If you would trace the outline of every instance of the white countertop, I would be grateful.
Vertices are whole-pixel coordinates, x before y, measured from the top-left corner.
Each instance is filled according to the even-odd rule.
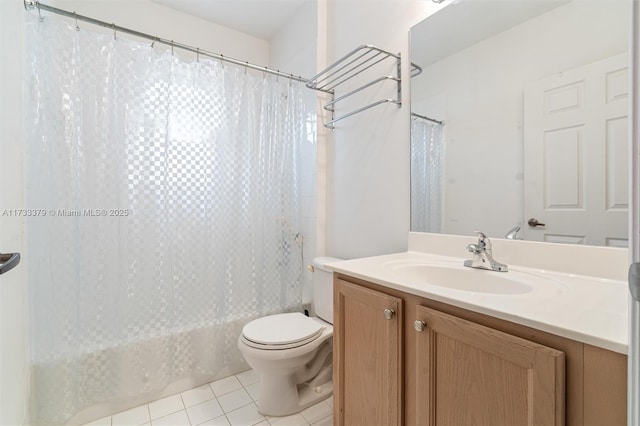
[[[509,264],[509,272],[474,270],[481,274],[509,274],[510,279],[529,281],[534,288],[532,292],[517,294],[497,294],[468,291],[428,284],[408,278],[400,278],[389,265],[405,263],[433,263],[461,265],[466,258],[416,251],[407,252],[329,263],[327,267],[337,272],[372,282],[380,285],[516,323],[588,344],[624,354],[628,353],[628,287],[626,281],[549,270],[536,267]],[[498,261],[503,261],[496,254],[494,245],[494,255]]]

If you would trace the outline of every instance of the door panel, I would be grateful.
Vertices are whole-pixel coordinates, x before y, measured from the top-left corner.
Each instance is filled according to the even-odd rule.
[[[626,246],[628,203],[628,60],[626,54],[616,56],[546,78],[531,84],[524,92],[524,201],[525,223],[532,217],[546,225],[537,227],[524,226],[524,237],[528,240],[598,245]]]

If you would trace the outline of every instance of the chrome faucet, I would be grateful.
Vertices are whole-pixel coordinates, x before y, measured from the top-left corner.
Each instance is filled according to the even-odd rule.
[[[508,265],[500,263],[494,260],[492,254],[492,246],[491,241],[487,238],[485,234],[479,231],[475,231],[478,236],[478,242],[475,244],[469,244],[466,249],[473,254],[473,258],[469,260],[464,261],[464,266],[468,267],[484,269],[495,271],[504,272],[508,272]]]
[[[519,225],[516,225],[507,232],[505,236],[505,239],[512,239],[510,240],[516,239],[520,239],[517,235],[521,228]]]

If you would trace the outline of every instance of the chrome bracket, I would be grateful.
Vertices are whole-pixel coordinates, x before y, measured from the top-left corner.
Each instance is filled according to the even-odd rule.
[[[629,287],[630,292],[632,296],[636,301],[640,301],[640,263],[634,263],[630,265],[628,277]]]

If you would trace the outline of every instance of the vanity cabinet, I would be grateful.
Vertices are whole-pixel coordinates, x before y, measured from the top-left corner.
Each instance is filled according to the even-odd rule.
[[[348,426],[403,425],[537,425],[626,425],[626,356],[521,325],[336,273],[334,279],[334,424]],[[393,310],[393,314],[385,314],[385,309]]]

